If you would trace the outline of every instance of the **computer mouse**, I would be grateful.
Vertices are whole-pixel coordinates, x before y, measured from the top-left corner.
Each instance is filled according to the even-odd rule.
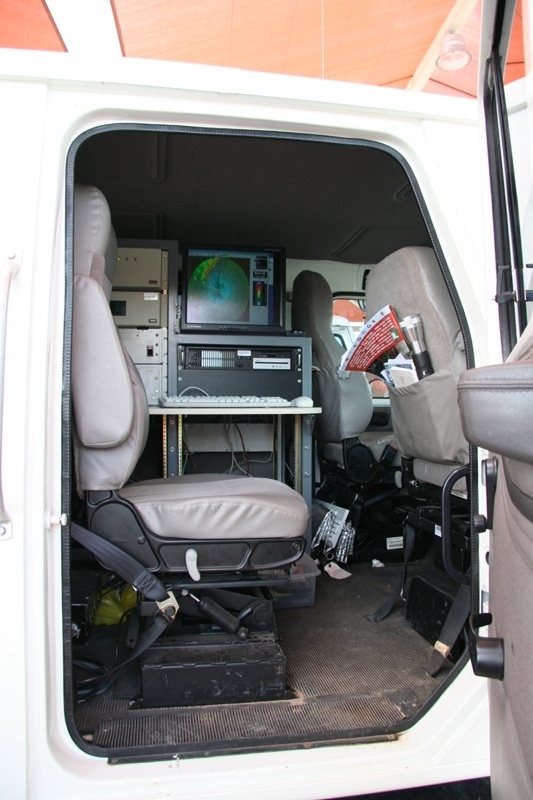
[[[296,407],[301,407],[306,408],[313,407],[314,404],[312,398],[305,396],[301,396],[296,398],[292,401],[292,405]]]

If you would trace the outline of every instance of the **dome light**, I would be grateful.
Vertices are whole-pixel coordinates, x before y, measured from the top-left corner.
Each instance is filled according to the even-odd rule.
[[[436,61],[436,66],[440,69],[447,71],[456,71],[462,69],[467,66],[472,57],[462,35],[454,32],[449,32],[443,38]]]

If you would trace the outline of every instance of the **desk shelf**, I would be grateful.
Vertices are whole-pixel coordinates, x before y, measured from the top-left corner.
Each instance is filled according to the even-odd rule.
[[[315,415],[321,413],[321,407],[315,407],[275,406],[266,407],[264,406],[251,406],[218,405],[214,406],[193,406],[173,407],[151,406],[149,408],[150,415],[180,416],[203,415],[228,415],[239,416],[259,415],[296,416]]]
[[[284,481],[285,449],[286,434],[285,425],[287,418],[292,418],[293,423],[294,469],[294,488],[303,496],[311,511],[313,462],[312,436],[314,417],[322,411],[321,407],[311,407],[307,408],[291,406],[260,407],[256,406],[250,407],[225,405],[212,407],[150,407],[149,412],[151,416],[162,416],[163,430],[164,476],[177,476],[181,474],[183,459],[183,422],[186,417],[219,416],[247,417],[252,416],[272,416],[277,418],[276,432],[273,443],[273,451],[277,456],[277,480]],[[308,537],[312,536],[309,529]]]

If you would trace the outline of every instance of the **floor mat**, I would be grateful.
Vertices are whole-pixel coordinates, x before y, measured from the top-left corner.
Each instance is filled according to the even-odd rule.
[[[125,682],[116,690],[80,703],[75,714],[78,730],[96,745],[115,753],[133,748],[190,754],[293,745],[388,734],[419,710],[447,675],[444,671],[435,680],[425,671],[432,651],[431,645],[414,631],[406,620],[403,608],[395,608],[388,618],[378,623],[367,618],[386,598],[401,567],[372,568],[363,564],[351,567],[352,577],[338,582],[325,573],[318,576],[314,607],[280,610],[276,615],[282,648],[287,658],[288,684],[294,695],[294,699],[255,703],[163,709],[135,709],[127,696],[129,684]],[[115,646],[113,636],[109,632],[107,647]]]

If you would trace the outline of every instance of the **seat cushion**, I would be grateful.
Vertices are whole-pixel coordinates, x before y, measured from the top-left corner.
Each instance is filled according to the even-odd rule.
[[[232,475],[200,474],[139,482],[123,487],[119,492],[120,496],[134,505],[146,527],[156,535],[171,539],[245,539],[296,538],[304,535],[308,527],[309,515],[307,505],[301,495],[286,485],[271,479]]]
[[[436,486],[442,486],[449,475],[456,469],[465,465],[461,463],[451,464],[438,464],[421,460],[422,459],[414,459],[413,464],[413,474],[416,480]],[[465,478],[461,478],[456,483],[452,493],[461,496],[467,496],[467,483]]]

